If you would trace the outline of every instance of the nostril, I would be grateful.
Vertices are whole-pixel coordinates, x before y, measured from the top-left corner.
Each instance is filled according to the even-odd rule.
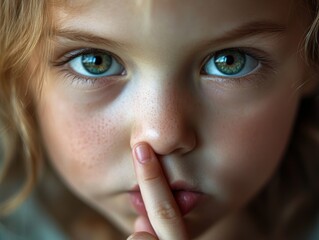
[[[190,132],[186,133],[188,134],[179,135],[176,133],[175,137],[172,137],[172,138],[168,140],[168,138],[158,139],[157,140],[150,143],[156,153],[160,155],[166,155],[175,154],[182,155],[192,151],[195,148],[196,144],[196,139],[194,134]]]
[[[176,153],[181,154],[186,154],[192,151],[196,148],[197,143],[197,139],[195,135],[196,134],[190,134],[189,133],[188,140],[184,142],[184,145],[180,147],[177,150],[176,148]]]
[[[179,148],[172,152],[172,154],[183,155],[189,152],[190,151],[190,147],[189,149],[184,148],[180,147],[182,148]]]

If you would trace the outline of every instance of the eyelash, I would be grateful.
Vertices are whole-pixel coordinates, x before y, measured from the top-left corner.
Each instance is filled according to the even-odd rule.
[[[118,75],[116,76],[96,77],[92,77],[81,75],[77,73],[70,69],[69,65],[68,67],[62,69],[63,74],[64,72],[64,77],[68,79],[71,79],[71,85],[73,84],[77,86],[83,85],[87,87],[92,87],[96,85],[97,83],[101,83],[103,86],[112,84],[111,79],[114,79],[119,77]],[[78,50],[71,52],[68,53],[63,56],[61,60],[54,62],[53,61],[53,66],[57,67],[61,67],[65,65],[70,63],[71,61],[80,56],[88,54],[108,54],[114,58],[124,66],[124,70],[121,76],[123,76],[126,74],[125,69],[125,67],[121,60],[115,55],[107,51],[98,49],[90,48],[86,48],[84,49]]]
[[[258,84],[258,79],[263,79],[262,76],[269,72],[274,71],[276,63],[269,57],[267,53],[259,50],[248,48],[229,48],[224,50],[234,50],[247,55],[257,60],[259,64],[257,68],[253,72],[243,76],[237,77],[225,77],[205,74],[203,68],[206,63],[219,51],[215,51],[207,56],[202,63],[200,69],[200,74],[204,79],[230,85],[254,82]],[[97,82],[99,82],[103,85],[111,84],[111,79],[118,78],[119,75],[100,77],[91,77],[80,75],[71,70],[69,66],[68,68],[61,69],[67,79],[71,79],[71,84],[80,85],[84,85],[88,87],[92,87],[96,85]],[[121,60],[116,56],[110,52],[98,49],[88,48],[77,50],[77,51],[70,52],[64,55],[60,61],[53,62],[53,66],[59,67],[63,66],[67,64],[74,59],[82,55],[89,54],[95,54],[99,53],[104,54],[108,54],[113,57],[124,66],[124,70],[121,76],[123,76],[126,74],[125,70],[125,66]]]
[[[277,64],[266,52],[259,50],[251,48],[242,48],[227,48],[220,51],[226,50],[232,50],[237,51],[243,54],[246,54],[251,57],[258,61],[259,65],[253,72],[243,76],[239,77],[224,77],[212,75],[205,74],[203,70],[204,65],[208,62],[208,60],[214,56],[218,51],[216,51],[208,55],[204,60],[201,65],[201,72],[200,72],[204,79],[211,81],[219,82],[227,85],[244,84],[244,83],[249,84],[253,83],[258,84],[268,72],[275,72],[276,66]]]

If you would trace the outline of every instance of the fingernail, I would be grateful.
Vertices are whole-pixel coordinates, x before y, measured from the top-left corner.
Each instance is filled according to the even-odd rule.
[[[135,155],[137,159],[141,164],[145,164],[147,162],[151,159],[151,153],[149,147],[144,144],[141,144],[137,146],[134,151],[135,151]]]

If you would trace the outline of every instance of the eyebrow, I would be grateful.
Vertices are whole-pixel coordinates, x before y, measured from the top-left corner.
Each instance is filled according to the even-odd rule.
[[[278,37],[286,31],[287,27],[278,23],[262,21],[252,22],[240,26],[225,33],[223,33],[221,37],[212,40],[204,41],[204,45],[219,45],[224,43],[247,38],[259,35],[266,35],[270,36],[273,35]],[[61,28],[63,29],[56,29],[55,36],[70,40],[70,41],[90,43],[97,45],[104,45],[113,48],[127,48],[126,44],[96,35],[92,33],[75,29]]]
[[[208,45],[219,45],[224,43],[247,38],[257,36],[263,35],[279,37],[285,33],[287,29],[287,26],[272,22],[260,21],[256,22],[250,22],[229,31],[225,33],[220,37],[212,40],[206,41],[204,42]]]
[[[91,43],[97,45],[102,45],[107,46],[112,48],[116,47],[117,48],[123,48],[126,46],[123,44],[118,42],[107,38],[101,37],[92,33],[75,29],[70,29],[65,28],[61,29],[56,29],[55,31],[55,35],[56,37],[60,37],[71,41],[80,42]]]

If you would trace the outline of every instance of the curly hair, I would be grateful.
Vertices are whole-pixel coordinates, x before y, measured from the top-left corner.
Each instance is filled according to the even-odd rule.
[[[13,197],[2,205],[0,209],[1,214],[7,213],[21,203],[31,191],[37,180],[41,158],[41,149],[39,145],[37,129],[34,114],[32,107],[32,98],[29,90],[30,80],[35,80],[35,72],[42,72],[40,64],[33,69],[27,69],[36,50],[40,52],[44,55],[48,54],[44,46],[41,46],[41,42],[49,37],[51,29],[50,24],[50,20],[49,1],[41,0],[2,0],[0,4],[0,80],[0,140],[2,155],[1,161],[0,184],[3,182],[13,162],[13,158],[17,160],[19,165],[23,165],[25,170],[25,183],[21,190]]]

